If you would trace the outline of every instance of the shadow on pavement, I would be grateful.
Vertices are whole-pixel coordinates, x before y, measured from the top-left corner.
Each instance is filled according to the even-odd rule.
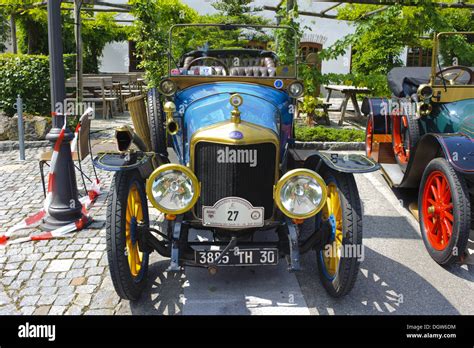
[[[321,315],[334,314],[355,314],[368,315],[385,314],[408,315],[426,314],[455,315],[459,313],[439,291],[420,275],[398,262],[384,256],[365,246],[365,260],[361,264],[360,270],[353,290],[345,298],[335,299],[327,294],[320,282],[317,268],[315,252],[305,254],[303,260],[304,271],[297,276],[309,308]]]
[[[172,315],[181,314],[182,310],[182,304],[179,299],[183,296],[183,286],[186,279],[184,273],[169,273],[165,271],[169,264],[169,260],[164,260],[152,263],[149,267],[148,282],[140,299],[134,302],[130,302],[131,313],[135,315]]]
[[[364,215],[363,220],[364,226],[370,226],[370,229],[364,227],[364,232],[363,239],[374,238],[384,238],[407,239],[420,239],[420,237],[409,223],[407,217],[403,216],[384,216]],[[390,219],[390,223],[387,223],[387,219]]]

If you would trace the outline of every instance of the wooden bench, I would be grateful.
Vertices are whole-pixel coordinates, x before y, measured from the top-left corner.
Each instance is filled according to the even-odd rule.
[[[102,110],[103,118],[106,119],[113,117],[113,112],[115,104],[119,99],[115,94],[113,81],[111,77],[93,77],[85,76],[83,79],[83,87],[85,92],[90,92],[84,94],[83,102],[102,103]],[[76,88],[76,77],[71,77],[66,82],[66,88]],[[71,94],[65,101],[76,101],[75,94]]]

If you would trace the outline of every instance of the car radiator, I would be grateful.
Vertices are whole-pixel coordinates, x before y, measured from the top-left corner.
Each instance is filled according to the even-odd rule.
[[[265,207],[265,219],[269,219],[273,214],[273,187],[275,183],[276,148],[274,144],[268,143],[245,145],[229,145],[206,142],[200,142],[196,144],[195,152],[194,171],[201,184],[201,195],[194,209],[197,217],[202,219],[202,206],[212,206],[220,199],[233,196],[245,199],[255,207]]]

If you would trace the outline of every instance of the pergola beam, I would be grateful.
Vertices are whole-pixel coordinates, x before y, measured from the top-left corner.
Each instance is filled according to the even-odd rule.
[[[303,11],[299,11],[299,15],[332,19],[337,19],[337,15],[331,15],[326,13],[343,4],[363,4],[378,5],[385,6],[365,14],[362,18],[366,18],[385,10],[391,5],[414,6],[420,6],[421,2],[418,0],[405,0],[407,1],[399,0],[344,0],[319,12]],[[467,3],[460,1],[456,3],[433,2],[432,5],[439,8],[474,9],[474,3]],[[262,7],[265,10],[277,12],[279,10],[279,6],[268,6],[266,5]],[[334,2],[333,0],[319,0],[315,2],[325,3]]]
[[[384,5],[392,5],[413,6],[420,6],[423,2],[419,0],[344,0],[343,3],[356,4]],[[432,2],[431,4],[436,7],[447,8],[469,8],[474,9],[474,3],[468,3],[464,1],[459,1],[454,3],[438,2]],[[332,0],[319,0],[313,2],[335,2]]]
[[[90,1],[84,0],[84,5],[93,5],[93,7],[82,7],[81,11],[96,12],[109,12],[128,13],[131,11],[131,7],[129,5],[121,4],[116,4],[104,1]],[[26,5],[20,10],[17,11],[17,14],[30,9],[42,7],[46,7],[48,2],[46,1],[42,1],[40,2],[34,3],[30,5]],[[75,9],[72,7],[61,7],[61,10],[72,11]],[[75,0],[64,0],[61,2],[73,5]],[[97,8],[94,6],[104,6],[101,8]],[[7,6],[5,5],[0,5],[1,6]]]
[[[380,12],[382,12],[389,8],[389,6],[386,6],[379,8],[375,10],[369,12],[361,16],[363,18],[367,18],[371,16]]]
[[[298,11],[298,14],[304,16],[318,17],[325,18],[336,19],[337,16],[324,14],[318,12]],[[265,5],[263,6],[263,10],[264,10],[276,12],[280,9],[278,7]]]
[[[324,15],[325,14],[330,11],[339,6],[343,4],[340,2],[339,2],[337,3],[336,4],[325,9],[320,12],[320,13]]]

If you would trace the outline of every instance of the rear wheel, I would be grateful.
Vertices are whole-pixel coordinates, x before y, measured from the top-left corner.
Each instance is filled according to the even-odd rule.
[[[464,178],[458,174],[444,158],[436,158],[429,163],[424,172],[419,193],[418,204],[420,211],[420,228],[424,243],[431,257],[439,264],[449,264],[455,262],[462,256],[466,249],[470,231],[471,219],[471,210],[470,199],[467,186]]]
[[[420,137],[418,122],[413,116],[407,115],[401,115],[395,112],[392,116],[392,143],[393,149],[397,163],[404,169],[405,169],[413,152],[414,148]]]
[[[108,199],[106,231],[106,241],[109,266],[113,284],[118,295],[123,299],[132,300],[138,299],[146,283],[149,257],[148,253],[142,252],[139,247],[137,239],[137,226],[140,221],[149,226],[148,208],[144,181],[137,170],[115,173]]]
[[[340,173],[330,170],[322,174],[328,188],[328,194],[326,203],[322,211],[322,219],[330,224],[331,230],[327,239],[322,244],[322,249],[318,250],[318,268],[320,277],[322,284],[330,295],[334,297],[341,297],[349,293],[355,284],[358,272],[360,260],[362,256],[362,223],[361,204],[356,184],[352,174]]]

